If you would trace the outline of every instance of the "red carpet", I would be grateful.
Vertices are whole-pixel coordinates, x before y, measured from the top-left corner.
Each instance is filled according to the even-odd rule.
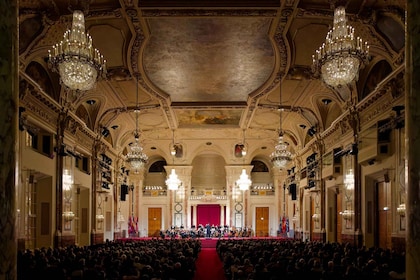
[[[224,274],[223,265],[218,256],[215,247],[211,248],[202,248],[200,253],[196,262],[196,270],[194,280],[227,280]]]
[[[216,247],[218,240],[219,239],[213,238],[209,238],[207,239],[201,239],[201,247],[204,248],[216,248]]]

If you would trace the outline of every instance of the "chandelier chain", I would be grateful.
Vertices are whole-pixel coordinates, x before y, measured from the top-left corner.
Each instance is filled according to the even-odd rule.
[[[139,141],[139,124],[138,126],[139,118],[139,111],[140,113],[139,106],[138,97],[139,95],[138,76],[137,74],[136,85],[136,102],[135,115],[136,113],[135,119],[136,125],[134,139],[135,137],[135,142],[130,145],[130,151],[131,152],[127,153],[126,160],[131,166],[134,170],[137,174],[141,168],[143,168],[148,159],[147,154],[143,153],[143,149],[140,144]]]
[[[280,81],[279,90],[279,131],[278,142],[276,146],[275,145],[275,149],[270,156],[272,162],[274,167],[280,169],[285,167],[291,160],[291,153],[287,150],[288,144],[288,143],[283,140],[284,133],[282,127],[282,110],[283,112],[282,103],[282,93],[281,88],[282,86]]]

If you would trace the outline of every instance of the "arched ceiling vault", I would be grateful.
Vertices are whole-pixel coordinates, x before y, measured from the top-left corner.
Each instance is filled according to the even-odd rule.
[[[78,105],[87,110],[78,110],[88,116],[94,131],[109,127],[114,147],[119,152],[128,146],[130,132],[135,130],[135,118],[132,112],[136,105],[137,87],[138,82],[139,107],[145,108],[139,117],[139,127],[142,132],[144,151],[151,157],[165,157],[172,138],[172,130],[176,131],[177,141],[184,143],[186,158],[179,160],[184,164],[190,164],[194,158],[188,158],[188,149],[196,150],[210,142],[226,150],[226,164],[241,163],[232,153],[233,145],[243,140],[243,130],[246,130],[246,141],[253,144],[253,154],[266,159],[274,148],[279,123],[275,111],[280,107],[279,88],[281,83],[281,107],[285,108],[283,115],[284,127],[295,139],[290,145],[304,146],[308,130],[313,126],[324,131],[345,106],[350,93],[344,89],[334,92],[311,74],[312,54],[322,43],[332,23],[333,10],[328,0],[277,1],[271,0],[215,1],[101,0],[91,2],[85,13],[86,29],[92,36],[94,44],[109,62],[107,79],[99,82],[95,88],[85,94]],[[403,50],[400,33],[404,33],[404,1],[375,1],[345,1],[349,22],[371,46],[372,61],[387,60],[393,69],[402,64]],[[22,65],[28,65],[33,61],[45,61],[48,49],[60,40],[72,21],[67,0],[38,1],[20,0],[20,58]],[[363,70],[359,81],[366,81]],[[57,84],[56,74],[49,73]]]

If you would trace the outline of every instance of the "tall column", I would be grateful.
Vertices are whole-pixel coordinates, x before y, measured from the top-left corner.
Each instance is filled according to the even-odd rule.
[[[285,189],[283,185],[285,180],[284,171],[277,168],[273,168],[272,170],[273,178],[273,186],[275,190],[275,195],[274,206],[276,210],[275,215],[273,218],[276,222],[277,228],[276,226],[275,232],[276,236],[279,229],[280,220],[282,219],[282,216],[287,214]]]
[[[0,100],[3,108],[0,112],[0,136],[2,140],[2,146],[0,162],[0,167],[2,174],[0,182],[0,222],[1,226],[0,237],[0,279],[16,279],[17,251],[16,233],[15,232],[16,194],[17,178],[15,175],[18,168],[17,156],[18,152],[18,112],[17,108],[18,104],[18,52],[19,48],[18,43],[18,16],[17,1],[11,0],[0,1],[0,10],[3,11],[3,15],[0,19],[0,27],[1,31],[0,42]]]
[[[222,226],[223,228],[224,222],[224,205],[222,204],[220,204],[220,222],[219,226]]]
[[[240,195],[238,195],[238,191],[236,186],[236,182],[239,178],[243,169],[245,169],[249,177],[253,166],[251,165],[246,165],[242,166],[225,166],[226,172],[227,194],[229,198],[228,203],[226,220],[229,221],[229,226],[238,226],[236,218],[236,214],[242,214],[242,227],[247,226],[252,224],[252,221],[248,221],[248,211],[247,194],[250,191],[240,191]]]
[[[64,246],[62,238],[63,224],[62,214],[63,210],[63,179],[64,157],[64,134],[67,124],[67,114],[64,110],[58,114],[57,126],[56,145],[58,148],[56,159],[56,185],[55,183],[56,191],[56,205],[55,212],[56,218],[54,238],[54,247],[56,248]]]
[[[196,228],[196,229],[198,228],[197,221],[197,205],[193,205],[193,217],[192,226],[193,224]]]
[[[169,177],[170,172],[174,169],[178,177],[182,181],[182,186],[179,186],[179,190],[175,191],[168,191],[173,193],[171,196],[171,205],[169,209],[170,215],[170,224],[175,226],[175,217],[179,218],[181,214],[181,225],[187,225],[187,216],[189,212],[188,209],[190,206],[189,199],[187,194],[191,194],[191,180],[192,166],[178,166],[174,165],[172,166],[166,166],[164,167]]]
[[[407,0],[406,27],[405,67],[406,67],[405,77],[406,97],[405,103],[406,103],[405,117],[406,123],[406,151],[407,185],[407,203],[406,207],[407,215],[406,256],[406,280],[420,279],[420,191],[419,187],[420,177],[420,128],[418,124],[420,117],[420,51],[420,39],[417,32],[420,28],[420,2],[417,0]]]
[[[353,137],[352,152],[350,152],[353,159],[352,170],[353,168],[354,178],[353,203],[354,207],[354,245],[361,247],[363,244],[362,221],[362,205],[361,201],[362,197],[361,180],[361,170],[360,165],[358,162],[358,152],[355,151],[358,149],[360,125],[359,124],[359,115],[354,105],[349,110],[348,122],[353,132]]]
[[[104,238],[103,232],[98,234],[97,229],[97,216],[98,196],[99,194],[98,189],[98,185],[100,182],[99,173],[98,175],[99,169],[99,155],[104,152],[105,147],[98,138],[93,142],[92,152],[93,150],[92,157],[92,173],[91,171],[92,176],[91,195],[91,244],[98,244],[103,243],[103,236]]]

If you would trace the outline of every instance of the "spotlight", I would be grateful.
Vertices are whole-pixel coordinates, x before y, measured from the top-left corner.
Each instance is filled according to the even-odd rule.
[[[325,106],[326,105],[327,105],[331,103],[333,101],[330,99],[325,98],[321,100]]]
[[[102,127],[102,133],[101,131],[102,136],[106,137],[109,136],[110,132],[105,126],[103,129]]]
[[[351,146],[351,148],[349,152],[350,155],[356,155],[358,152],[358,148],[357,144],[353,143]]]
[[[316,133],[316,128],[314,127],[310,127],[312,128],[309,128],[307,132],[309,136],[313,137]]]

